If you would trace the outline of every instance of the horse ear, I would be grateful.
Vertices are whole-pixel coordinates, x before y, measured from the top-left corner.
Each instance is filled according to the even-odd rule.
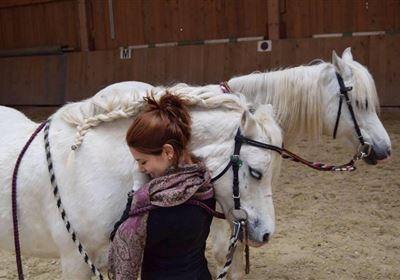
[[[347,62],[349,62],[353,61],[353,57],[351,51],[351,47],[347,47],[343,52],[342,55],[342,59]]]
[[[347,80],[351,78],[352,74],[351,69],[346,63],[346,61],[338,56],[335,51],[333,51],[332,56],[332,63],[335,67],[337,72],[341,74],[344,79]]]
[[[241,120],[241,127],[240,125],[241,130],[245,136],[250,137],[256,136],[257,132],[257,123],[255,119],[251,113],[247,110],[243,112]]]
[[[340,60],[340,58],[335,51],[334,49],[332,52],[332,64],[336,66],[336,64],[337,66]]]

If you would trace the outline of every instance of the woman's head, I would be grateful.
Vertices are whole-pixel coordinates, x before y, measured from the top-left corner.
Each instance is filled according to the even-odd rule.
[[[152,177],[158,177],[164,174],[165,170],[172,165],[177,166],[180,162],[184,162],[190,153],[187,150],[187,145],[189,141],[191,133],[191,120],[190,115],[183,101],[178,97],[168,93],[162,96],[158,102],[151,96],[145,98],[147,103],[145,109],[134,120],[127,133],[126,140],[132,154],[139,164],[140,171],[147,173]]]

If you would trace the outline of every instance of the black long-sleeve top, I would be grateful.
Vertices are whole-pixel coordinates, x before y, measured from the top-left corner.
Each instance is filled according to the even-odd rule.
[[[211,280],[211,276],[209,271],[205,254],[206,241],[209,233],[212,216],[205,210],[199,206],[185,204],[174,207],[158,208],[150,211],[147,223],[147,236],[141,275],[142,280]],[[215,199],[213,198],[202,202],[214,210],[215,208]]]

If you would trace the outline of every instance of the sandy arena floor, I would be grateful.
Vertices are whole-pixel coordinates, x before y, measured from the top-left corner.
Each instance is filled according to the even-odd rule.
[[[400,161],[399,157],[400,139],[400,110],[390,112],[383,112],[381,118],[391,138],[393,153],[390,161],[378,166],[368,166],[361,161],[358,165],[358,170],[353,173],[325,173],[312,170],[291,162],[284,162],[279,183],[274,190],[274,198],[276,210],[276,232],[270,243],[260,249],[251,249],[251,273],[245,279],[291,280],[298,279],[316,280],[325,279],[369,279],[396,280],[400,279]],[[294,149],[309,159],[330,163],[346,163],[353,153],[329,139],[323,139],[324,143],[307,150],[305,143],[301,143]],[[61,279],[59,260],[50,260],[30,258],[23,258],[26,279],[43,280]],[[0,279],[17,279],[14,254],[0,250]],[[214,261],[209,254],[210,270],[215,271]]]

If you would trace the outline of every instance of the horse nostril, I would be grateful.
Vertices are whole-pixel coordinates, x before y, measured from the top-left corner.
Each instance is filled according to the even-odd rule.
[[[268,242],[269,241],[269,237],[270,235],[271,234],[267,233],[265,235],[264,233],[263,240],[264,242]]]
[[[387,154],[388,157],[391,156],[391,150],[389,150],[388,149]]]

